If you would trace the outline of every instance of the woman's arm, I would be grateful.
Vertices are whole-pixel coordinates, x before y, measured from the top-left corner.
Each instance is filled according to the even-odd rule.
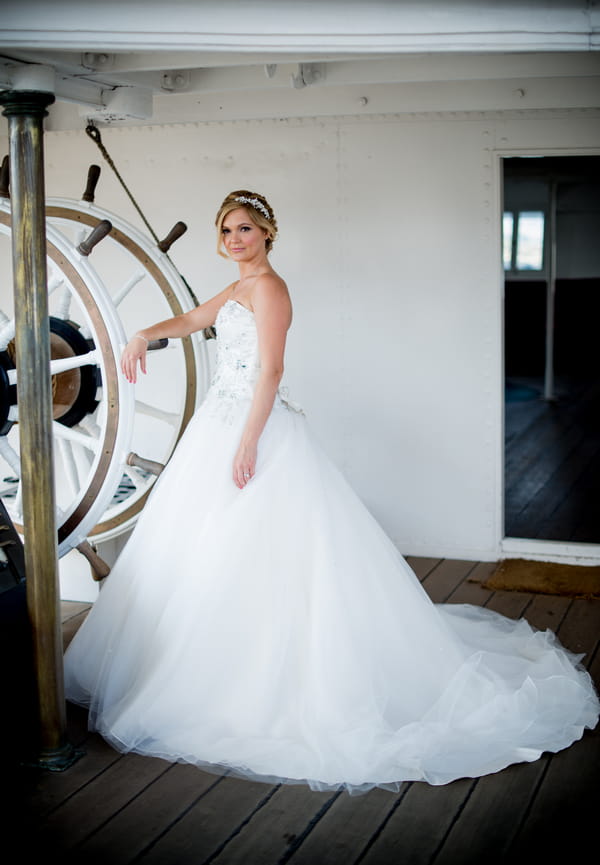
[[[183,338],[214,324],[219,310],[231,294],[232,286],[230,285],[216,296],[191,310],[143,329],[130,339],[122,354],[121,361],[121,368],[129,382],[135,382],[137,378],[137,368],[138,360],[142,372],[146,374],[146,353],[148,342],[164,338]]]
[[[269,274],[259,278],[252,292],[251,301],[257,327],[259,354],[261,366],[249,414],[233,464],[233,480],[241,490],[255,473],[258,441],[272,409],[275,397],[283,374],[285,343],[292,316],[291,304],[285,282],[275,275]]]

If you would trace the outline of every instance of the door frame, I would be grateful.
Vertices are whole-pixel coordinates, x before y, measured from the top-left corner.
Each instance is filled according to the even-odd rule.
[[[502,241],[502,222],[504,207],[504,183],[503,160],[510,157],[600,156],[600,148],[594,147],[551,148],[539,147],[506,147],[493,150],[497,207],[495,215],[496,222],[498,275],[498,287],[497,296],[499,305],[500,339],[499,359],[500,363],[500,430],[498,454],[498,471],[497,534],[501,558],[524,558],[532,560],[558,562],[566,564],[600,565],[600,543],[575,543],[563,541],[506,537],[504,524],[505,506],[505,455],[504,451],[505,429],[505,346],[504,277]]]

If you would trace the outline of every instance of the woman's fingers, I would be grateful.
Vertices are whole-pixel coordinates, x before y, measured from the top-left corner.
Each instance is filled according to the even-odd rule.
[[[239,489],[243,489],[252,478],[254,475],[254,467],[250,464],[238,463],[237,460],[234,464],[233,479]]]
[[[251,446],[242,442],[239,447],[233,462],[233,479],[239,489],[243,489],[252,478],[255,473],[257,454],[256,446]]]
[[[123,352],[121,358],[121,370],[130,383],[135,383],[137,380],[137,364],[139,360],[141,371],[146,375],[146,352],[145,348],[140,350],[136,345],[134,349],[128,343]]]

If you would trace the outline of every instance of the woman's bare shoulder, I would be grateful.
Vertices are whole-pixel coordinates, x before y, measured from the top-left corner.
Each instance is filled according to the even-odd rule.
[[[265,316],[271,317],[275,316],[286,328],[290,326],[292,318],[292,306],[288,288],[284,280],[275,272],[261,275],[257,280],[252,292],[251,304],[255,314],[261,319]]]
[[[256,280],[255,284],[252,291],[252,299],[257,301],[264,300],[285,300],[289,301],[289,292],[286,282],[274,271],[269,273],[261,274]]]

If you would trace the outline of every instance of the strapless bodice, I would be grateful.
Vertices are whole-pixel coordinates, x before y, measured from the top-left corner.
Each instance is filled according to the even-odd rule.
[[[210,388],[205,401],[206,409],[226,420],[231,420],[241,411],[247,409],[252,398],[260,370],[260,361],[257,329],[253,311],[230,298],[219,310],[215,323],[217,334],[217,347],[215,368]],[[287,401],[285,388],[281,388],[275,399],[274,408],[286,408],[301,411],[299,407]]]
[[[250,309],[233,300],[229,300],[220,308],[215,324],[217,335],[217,344],[216,365],[211,387],[220,399],[228,401],[252,398],[260,367],[257,330],[253,313]]]

